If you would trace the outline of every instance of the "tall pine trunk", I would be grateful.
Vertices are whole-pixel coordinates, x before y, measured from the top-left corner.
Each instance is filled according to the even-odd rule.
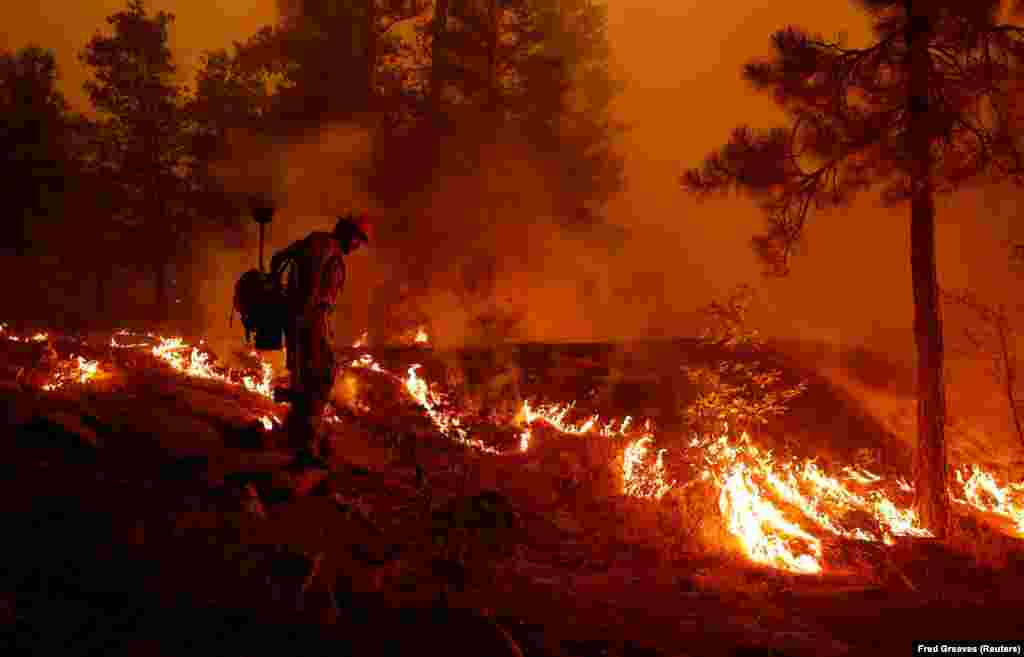
[[[911,190],[911,258],[914,306],[914,327],[917,351],[917,414],[918,442],[915,461],[916,509],[922,524],[938,539],[948,535],[950,516],[945,438],[944,434],[946,411],[944,375],[944,351],[936,266],[934,193],[931,176],[932,160],[930,151],[931,141],[928,129],[930,55],[928,49],[932,26],[924,0],[905,0],[904,5],[908,20],[905,35],[907,45],[908,91],[907,140],[911,162],[909,169]]]
[[[437,0],[433,22],[432,31],[430,84],[429,95],[429,107],[433,119],[438,120],[441,114],[441,98],[447,72],[445,45],[447,37],[447,28],[449,9],[449,0]]]
[[[377,11],[375,0],[366,0],[363,29],[364,51],[366,58],[366,99],[368,107],[372,107],[375,99],[376,69],[378,39],[376,26],[377,16]]]
[[[487,10],[488,14],[488,25],[489,33],[487,37],[487,112],[496,113],[499,104],[498,91],[497,69],[498,63],[497,59],[500,30],[501,8],[499,4],[500,0],[488,0]]]

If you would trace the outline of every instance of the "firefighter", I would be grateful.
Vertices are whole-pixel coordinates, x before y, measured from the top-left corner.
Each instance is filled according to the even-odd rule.
[[[330,319],[345,282],[345,269],[343,257],[369,241],[367,222],[355,216],[340,217],[333,232],[314,232],[274,255],[270,265],[270,276],[279,284],[283,284],[287,320],[285,324],[286,352],[286,366],[290,373],[290,389],[277,391],[293,404],[287,422],[289,442],[299,450],[299,457],[322,462],[329,458],[328,447],[321,431],[321,422],[338,369],[338,363],[333,350],[333,333]]]

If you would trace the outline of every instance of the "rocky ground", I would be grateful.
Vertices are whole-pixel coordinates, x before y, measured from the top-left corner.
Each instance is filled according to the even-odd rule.
[[[215,382],[191,380],[145,359],[112,365],[113,377],[48,393],[28,383],[17,362],[24,352],[9,346],[0,353],[0,407],[7,418],[0,436],[0,510],[5,526],[0,574],[0,653],[49,655],[401,655],[652,656],[909,654],[914,638],[1020,639],[1024,628],[1019,612],[1024,593],[1019,544],[965,518],[960,521],[976,542],[988,542],[999,560],[929,541],[903,541],[891,548],[835,544],[828,548],[848,566],[823,576],[795,576],[752,566],[723,541],[722,551],[701,552],[673,538],[670,516],[658,503],[623,497],[607,482],[607,463],[585,476],[566,477],[567,463],[587,463],[585,458],[567,459],[556,448],[500,457],[463,449],[434,434],[418,409],[393,390],[379,393],[392,404],[365,415],[345,414],[332,428],[337,453],[328,470],[295,471],[276,431],[262,430],[258,417],[283,410],[261,397]]]

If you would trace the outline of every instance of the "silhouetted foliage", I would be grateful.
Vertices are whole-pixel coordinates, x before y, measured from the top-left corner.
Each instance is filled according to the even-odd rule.
[[[996,384],[1001,387],[1018,440],[1024,445],[1024,420],[1021,416],[1017,390],[1018,364],[1016,345],[1018,333],[1011,321],[1009,310],[1002,304],[992,304],[979,299],[977,295],[968,290],[942,291],[943,302],[970,311],[975,321],[974,325],[965,327],[962,334],[969,346],[968,353],[973,356],[980,356],[989,362],[989,372]]]
[[[265,27],[238,48],[236,58],[242,70],[272,83],[274,92],[265,127],[284,134],[315,129],[330,121],[349,120],[394,104],[394,96],[401,96],[403,83],[397,64],[402,49],[396,28],[400,23],[420,16],[426,4],[415,0],[278,0],[279,20],[275,25]]]
[[[768,231],[755,238],[755,247],[772,273],[786,273],[811,210],[847,205],[858,191],[881,184],[883,199],[891,203],[910,201],[910,187],[906,174],[913,158],[908,141],[907,48],[902,37],[908,26],[901,1],[861,2],[875,11],[876,43],[866,48],[848,48],[843,39],[831,40],[790,27],[772,35],[776,55],[770,61],[747,64],[744,75],[758,91],[770,91],[792,120],[789,127],[758,131],[742,125],[721,151],[708,157],[702,168],[685,172],[683,186],[700,195],[733,189],[745,191],[760,202],[767,213]],[[934,192],[950,192],[991,175],[1021,180],[1021,150],[1015,131],[1020,121],[1015,63],[1024,52],[1024,29],[994,23],[998,1],[923,3],[929,25],[929,113],[918,125],[932,143]]]
[[[753,246],[771,274],[785,274],[812,211],[847,205],[858,191],[880,184],[885,202],[911,202],[911,242],[918,362],[918,444],[917,473],[918,509],[924,525],[944,537],[948,523],[944,429],[943,345],[934,250],[934,195],[992,178],[1022,182],[1020,58],[1024,55],[1024,28],[999,22],[1003,9],[1020,10],[995,0],[858,0],[873,18],[876,41],[866,48],[851,48],[841,39],[830,40],[789,26],[773,35],[774,55],[770,60],[747,64],[744,74],[757,90],[770,91],[791,120],[788,127],[760,131],[739,127],[725,147],[682,177],[683,187],[701,196],[736,188],[760,202],[767,219],[767,230],[753,239]]]
[[[806,392],[806,383],[801,381],[791,385],[783,380],[781,370],[767,366],[759,360],[751,360],[751,355],[760,353],[765,346],[759,332],[748,324],[749,310],[756,297],[755,289],[748,285],[739,285],[721,300],[712,301],[701,310],[707,323],[700,342],[716,352],[735,353],[743,351],[746,357],[726,357],[708,365],[684,367],[686,376],[699,392],[695,400],[685,409],[684,416],[688,429],[702,438],[715,437],[724,432],[751,433],[758,427],[786,413],[792,400]]]
[[[42,223],[59,222],[68,203],[67,175],[71,165],[67,152],[68,126],[68,106],[63,96],[56,88],[57,68],[54,53],[32,46],[14,53],[0,52],[0,147],[4,155],[0,175],[0,195],[4,200],[3,220],[0,226],[0,250],[21,253],[29,250],[33,241],[33,228]]]
[[[416,39],[408,47],[408,58],[400,62],[405,91],[387,109],[375,139],[374,165],[368,186],[380,205],[395,209],[395,215],[417,215],[417,245],[435,231],[440,238],[427,275],[455,267],[461,273],[452,280],[465,280],[476,270],[488,275],[456,295],[474,297],[474,306],[489,307],[495,274],[502,266],[491,252],[466,252],[474,240],[506,218],[502,213],[534,190],[516,190],[514,178],[501,183],[501,159],[527,162],[546,182],[544,191],[553,203],[553,219],[565,229],[602,243],[620,240],[621,235],[607,228],[603,213],[605,204],[624,187],[622,157],[614,148],[623,127],[611,117],[610,107],[621,86],[610,77],[604,7],[593,2],[541,0],[441,0],[424,20],[415,21]],[[474,209],[435,216],[438,181],[456,185],[474,200]],[[381,231],[401,244],[408,236],[397,224]],[[402,263],[418,258],[403,252]],[[454,232],[463,238],[457,241],[444,237]]]
[[[81,55],[83,62],[93,69],[95,77],[84,85],[91,101],[101,113],[104,133],[109,142],[105,153],[118,185],[126,242],[145,247],[144,252],[152,259],[157,283],[157,313],[165,313],[168,307],[166,268],[181,247],[181,238],[187,231],[187,217],[183,210],[187,145],[182,111],[183,91],[174,80],[176,69],[168,43],[173,15],[163,12],[148,16],[143,0],[129,0],[127,9],[108,17],[107,22],[113,29],[113,35],[97,34],[89,41]]]
[[[274,100],[274,83],[263,73],[249,69],[241,62],[242,44],[235,43],[232,52],[222,49],[204,53],[196,77],[194,90],[183,106],[188,150],[186,179],[190,209],[198,213],[195,221],[209,223],[212,230],[237,232],[248,215],[246,208],[247,198],[242,192],[228,189],[216,168],[225,158],[231,157],[231,144],[234,135],[240,132],[264,131]]]

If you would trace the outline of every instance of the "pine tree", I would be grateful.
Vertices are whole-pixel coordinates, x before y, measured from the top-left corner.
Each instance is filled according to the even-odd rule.
[[[707,158],[702,168],[688,171],[681,182],[686,189],[699,195],[738,188],[758,200],[765,212],[768,230],[752,239],[755,250],[775,275],[788,273],[791,257],[813,212],[848,205],[857,192],[880,184],[885,202],[910,204],[911,257],[918,378],[918,442],[915,461],[916,507],[921,523],[940,539],[947,535],[949,520],[945,434],[946,407],[943,367],[944,350],[935,254],[935,194],[952,192],[966,185],[994,179],[1024,180],[1019,137],[1020,60],[1024,55],[1024,29],[1007,22],[1019,17],[1018,7],[1007,7],[997,0],[856,0],[873,18],[875,40],[865,48],[852,48],[841,39],[828,39],[791,27],[773,34],[775,53],[771,60],[747,64],[744,74],[757,90],[771,92],[790,118],[789,126],[761,131],[738,127],[727,145]]]
[[[85,88],[94,107],[101,113],[104,132],[108,140],[107,155],[123,199],[122,211],[125,223],[136,237],[133,246],[150,256],[157,284],[156,311],[161,319],[168,314],[168,268],[181,245],[183,235],[187,233],[186,214],[181,211],[187,144],[182,106],[184,101],[183,91],[175,80],[176,68],[169,45],[169,30],[175,16],[164,12],[149,16],[143,0],[129,0],[127,8],[106,18],[113,31],[111,35],[95,34],[81,54],[82,61],[94,70],[94,79],[85,82]]]

